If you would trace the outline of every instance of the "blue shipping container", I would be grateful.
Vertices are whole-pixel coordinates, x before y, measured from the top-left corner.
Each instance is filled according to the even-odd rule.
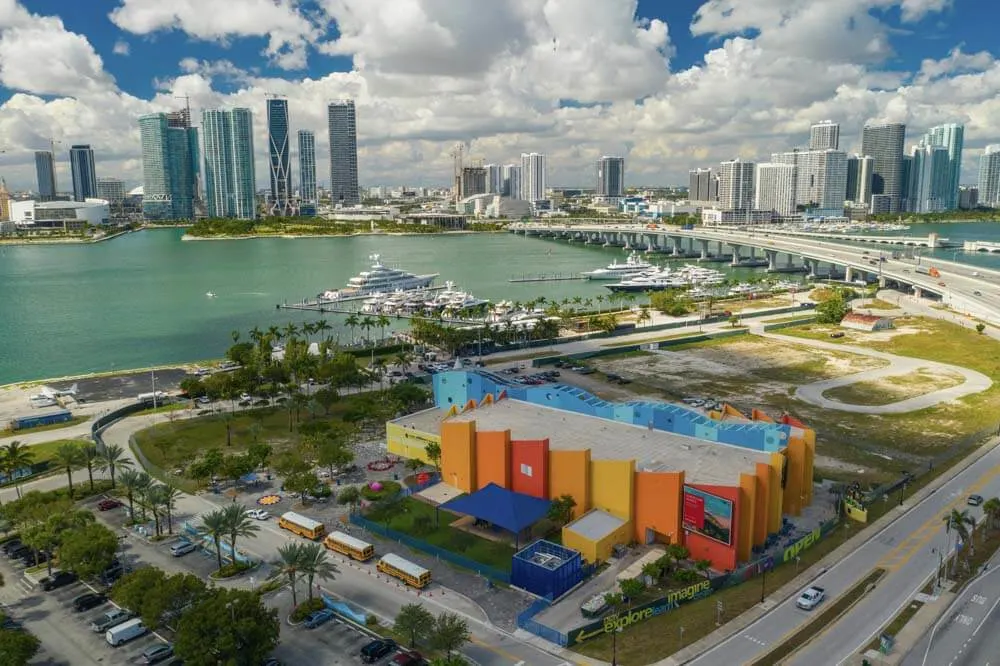
[[[70,410],[61,410],[22,416],[15,416],[11,421],[11,430],[18,430],[59,423],[67,422],[73,419]]]

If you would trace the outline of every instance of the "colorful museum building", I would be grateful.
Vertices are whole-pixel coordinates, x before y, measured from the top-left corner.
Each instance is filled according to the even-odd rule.
[[[424,448],[429,442],[440,444],[442,482],[470,494],[492,483],[516,492],[550,500],[568,494],[575,499],[574,519],[562,529],[562,544],[580,552],[588,563],[608,560],[615,545],[633,543],[679,543],[690,549],[692,559],[710,559],[715,570],[726,571],[751,558],[752,549],[780,530],[783,515],[797,516],[812,500],[815,432],[787,415],[777,422],[755,409],[749,418],[729,406],[709,414],[685,406],[651,401],[607,402],[575,387],[561,384],[517,385],[489,372],[458,370],[434,375],[434,408],[387,423],[387,442],[390,453],[429,461]]]

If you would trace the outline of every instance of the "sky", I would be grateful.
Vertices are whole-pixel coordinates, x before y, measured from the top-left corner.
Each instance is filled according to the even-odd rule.
[[[329,181],[325,107],[333,99],[353,98],[357,104],[361,185],[449,185],[455,145],[463,142],[467,157],[487,163],[511,163],[523,152],[546,153],[549,186],[594,186],[595,160],[602,155],[624,155],[627,185],[687,184],[687,170],[738,157],[757,160],[806,143],[810,123],[829,118],[841,124],[841,149],[856,151],[862,125],[871,121],[906,122],[908,145],[934,124],[957,122],[966,124],[962,182],[974,182],[983,146],[1000,142],[1000,51],[993,26],[1000,25],[1000,4],[989,0],[156,0],[0,0],[0,175],[13,190],[36,188],[32,152],[56,144],[60,189],[69,183],[69,145],[86,142],[95,150],[98,177],[119,177],[136,186],[142,179],[137,117],[145,113],[173,110],[189,103],[197,119],[202,109],[249,107],[254,113],[258,184],[266,184],[266,95],[288,97],[291,128],[316,130],[319,182]]]

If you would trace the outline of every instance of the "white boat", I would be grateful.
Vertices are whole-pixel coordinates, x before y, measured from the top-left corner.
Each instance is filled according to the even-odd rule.
[[[205,293],[206,297],[211,298],[215,298],[216,296],[216,294],[214,292],[210,291]]]
[[[639,256],[636,252],[632,252],[622,264],[616,259],[606,267],[587,272],[582,273],[583,276],[593,280],[618,280],[637,275],[656,267],[647,262]]]
[[[381,262],[380,255],[374,254],[369,257],[372,262],[370,269],[350,278],[345,288],[336,290],[328,290],[318,295],[318,299],[325,302],[351,300],[366,297],[376,293],[386,293],[396,291],[401,291],[428,288],[440,274],[432,274],[418,275],[399,269],[388,267]]]
[[[658,291],[669,289],[685,289],[695,286],[709,286],[718,285],[725,281],[725,274],[715,270],[692,265],[688,265],[673,271],[662,269],[645,273],[605,287],[614,292],[635,292]]]
[[[458,312],[480,306],[488,303],[488,300],[477,298],[464,291],[456,290],[453,282],[449,281],[445,283],[445,289],[424,303],[425,309],[433,311],[447,310],[453,312]]]

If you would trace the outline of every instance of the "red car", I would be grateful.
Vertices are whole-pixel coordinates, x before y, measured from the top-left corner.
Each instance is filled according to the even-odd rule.
[[[391,660],[390,664],[397,666],[425,666],[427,663],[418,652],[400,652]]]
[[[102,511],[106,511],[117,508],[122,506],[122,503],[120,501],[113,499],[104,499],[99,502],[97,506],[98,510]]]

